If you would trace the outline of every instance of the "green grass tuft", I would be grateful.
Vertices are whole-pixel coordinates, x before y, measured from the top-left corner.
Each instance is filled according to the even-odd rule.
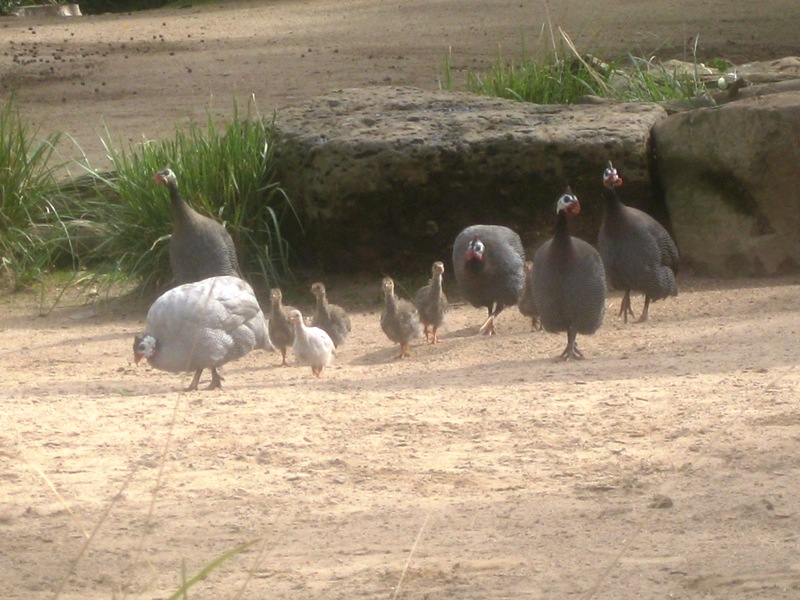
[[[55,259],[58,247],[50,233],[55,230],[63,230],[63,221],[52,199],[58,194],[58,186],[54,174],[56,168],[50,163],[61,134],[53,134],[37,144],[34,140],[36,135],[20,117],[13,96],[0,109],[0,256],[3,272],[14,288],[18,289],[40,280]]]
[[[485,73],[466,71],[464,75],[464,86],[468,92],[540,104],[574,104],[587,95],[634,102],[660,102],[668,100],[689,100],[706,92],[705,86],[697,74],[671,72],[651,60],[630,56],[612,63],[606,63],[592,56],[579,53],[566,33],[558,29],[561,40],[552,39],[536,57],[529,54],[523,42],[522,58],[517,61],[507,60],[501,54]],[[449,54],[444,63],[444,72],[440,79],[440,88],[454,91],[457,79],[452,66],[452,58]]]
[[[209,115],[204,127],[192,122],[187,130],[177,132],[174,138],[145,144],[132,151],[116,148],[109,141],[112,137],[107,130],[102,139],[114,170],[105,173],[85,166],[88,176],[77,179],[73,185],[68,225],[69,237],[83,250],[81,263],[109,283],[124,279],[137,279],[147,290],[167,285],[171,279],[168,255],[168,246],[172,225],[167,188],[153,183],[153,175],[167,164],[176,172],[182,195],[195,209],[224,223],[235,241],[243,271],[271,286],[290,275],[288,245],[281,235],[281,226],[286,218],[297,218],[288,198],[275,180],[273,158],[275,140],[273,123],[248,112],[242,116],[236,106],[230,124],[220,128]]]

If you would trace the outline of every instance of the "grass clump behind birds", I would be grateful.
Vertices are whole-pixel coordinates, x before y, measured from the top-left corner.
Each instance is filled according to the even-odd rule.
[[[171,280],[168,251],[172,222],[167,188],[153,183],[153,174],[169,165],[177,176],[181,194],[195,209],[224,223],[236,243],[241,267],[245,273],[273,284],[289,275],[289,248],[280,231],[285,218],[296,218],[289,199],[275,180],[273,159],[275,140],[273,122],[252,115],[250,110],[243,116],[235,106],[233,117],[227,125],[219,127],[209,115],[204,127],[194,122],[170,139],[145,143],[132,151],[113,147],[109,131],[102,139],[113,168],[111,172],[104,172],[85,166],[88,175],[75,180],[69,233],[84,240],[87,250],[82,262],[97,275],[109,281],[122,278],[138,280],[145,288],[161,287]]]
[[[63,224],[53,199],[57,194],[58,186],[54,175],[56,168],[50,162],[61,134],[52,134],[42,141],[35,141],[36,135],[20,117],[13,96],[0,109],[0,255],[4,277],[17,289],[38,281],[54,261],[59,245],[57,238],[63,236]],[[54,230],[62,232],[58,237],[51,234]]]
[[[529,53],[523,40],[522,58],[518,61],[506,60],[500,53],[492,65],[484,72],[468,71],[464,72],[464,86],[467,91],[478,94],[540,104],[573,104],[588,96],[635,102],[660,102],[668,100],[689,100],[705,93],[705,86],[697,74],[669,70],[653,60],[629,56],[611,63],[604,62],[591,55],[580,53],[565,32],[558,28],[559,39],[551,32],[550,43],[535,57]],[[444,60],[444,72],[440,80],[440,87],[449,91],[457,88],[451,53]]]

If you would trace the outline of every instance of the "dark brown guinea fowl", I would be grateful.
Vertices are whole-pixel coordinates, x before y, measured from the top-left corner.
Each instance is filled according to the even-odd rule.
[[[539,314],[534,302],[531,284],[533,269],[533,261],[526,261],[523,266],[526,279],[523,291],[518,303],[519,310],[522,315],[531,319],[532,327],[536,332],[542,329],[541,323],[539,318]]]
[[[512,230],[503,226],[478,224],[468,227],[460,232],[454,241],[453,250],[453,264],[455,277],[463,297],[474,307],[487,307],[488,317],[480,329],[481,334],[495,334],[495,320],[505,307],[516,305],[525,285],[523,266],[525,258],[523,246],[520,237]]]
[[[326,292],[326,288],[322,282],[314,282],[311,287],[311,291],[316,298],[316,312],[312,322],[312,326],[323,329],[329,336],[333,342],[335,347],[338,347],[346,341],[351,331],[351,324],[350,319],[345,309],[340,306],[328,302]]]
[[[418,290],[413,300],[424,328],[423,333],[428,343],[433,344],[439,343],[438,330],[443,324],[448,305],[448,300],[442,289],[442,279],[444,271],[444,264],[438,260],[432,264],[432,276],[430,282]]]
[[[290,306],[284,306],[282,303],[282,291],[278,288],[272,288],[271,293],[271,314],[268,323],[268,332],[274,346],[280,350],[282,357],[282,361],[281,366],[288,366],[286,356],[288,348],[293,346],[295,339],[295,329],[294,325],[290,320],[290,312],[295,309]]]
[[[642,313],[637,322],[647,321],[649,304],[653,301],[676,295],[678,291],[675,276],[678,270],[679,254],[675,243],[664,227],[648,214],[638,209],[624,205],[618,197],[617,189],[623,182],[610,160],[603,176],[605,205],[604,216],[598,238],[598,246],[610,284],[616,289],[625,290],[619,313],[627,324],[628,315],[633,316],[630,298],[631,290],[645,293],[645,301]]]
[[[405,358],[410,356],[409,348],[410,340],[421,337],[421,330],[419,316],[416,308],[411,302],[397,297],[394,292],[394,282],[389,276],[382,279],[382,288],[385,300],[385,305],[380,320],[381,328],[390,340],[400,344],[400,353],[396,358]]]
[[[176,174],[167,166],[153,176],[154,181],[167,187],[170,193],[173,228],[169,248],[170,260],[173,274],[178,284],[198,281],[214,276],[240,276],[240,272],[235,247],[232,238],[223,225],[212,219],[197,212],[189,206],[180,194]]]
[[[580,203],[568,187],[566,193],[557,201],[557,219],[553,238],[543,243],[535,253],[531,286],[535,304],[539,311],[543,328],[549,332],[567,332],[568,343],[559,358],[566,360],[584,358],[576,343],[577,334],[593,334],[601,325],[605,311],[606,285],[604,269],[599,253],[588,243],[569,234],[568,218],[580,213]]]

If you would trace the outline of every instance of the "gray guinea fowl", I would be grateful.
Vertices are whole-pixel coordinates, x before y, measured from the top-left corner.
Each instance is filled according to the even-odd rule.
[[[144,333],[135,337],[133,348],[136,363],[145,357],[154,368],[171,372],[195,372],[188,390],[196,390],[203,370],[211,369],[212,379],[208,389],[220,388],[222,379],[217,370],[222,365],[242,357],[257,348],[273,351],[264,317],[251,286],[237,277],[221,276],[177,286],[157,298],[148,311]]]
[[[309,365],[314,375],[319,378],[324,367],[329,365],[333,360],[335,349],[334,343],[329,335],[322,329],[318,327],[305,325],[302,314],[298,309],[290,311],[289,317],[295,329],[295,336],[293,346],[293,352],[297,361],[301,364]]]
[[[295,338],[295,330],[293,325],[290,320],[290,312],[295,308],[290,306],[284,306],[282,303],[282,291],[278,288],[272,288],[271,293],[271,313],[268,325],[269,334],[274,346],[280,350],[282,357],[282,361],[281,366],[289,366],[286,357],[288,349],[293,345]]]
[[[537,331],[542,329],[538,311],[533,300],[533,295],[531,287],[531,283],[533,270],[533,261],[526,261],[523,267],[525,274],[526,280],[524,289],[518,303],[518,309],[522,315],[531,319],[532,328]]]
[[[623,182],[610,160],[603,176],[605,206],[603,219],[598,238],[598,246],[610,284],[614,289],[625,290],[619,313],[627,324],[629,314],[633,316],[630,298],[631,291],[643,292],[645,296],[643,311],[637,322],[647,321],[650,302],[677,295],[676,275],[678,270],[679,256],[677,246],[665,228],[648,214],[638,209],[624,205],[618,197],[617,189]]]
[[[454,241],[453,250],[453,265],[455,277],[463,297],[473,306],[486,308],[489,315],[479,331],[485,334],[495,334],[495,321],[505,307],[516,305],[525,285],[523,266],[525,258],[523,246],[520,237],[512,230],[503,226],[478,224],[468,227],[460,232]]]
[[[417,310],[411,302],[397,297],[394,292],[394,281],[386,276],[382,281],[382,288],[384,295],[385,303],[380,322],[382,330],[391,341],[400,344],[400,353],[396,358],[404,358],[410,356],[409,347],[410,341],[421,336],[421,329],[419,317]]]
[[[576,343],[577,334],[593,334],[601,325],[605,311],[606,283],[602,261],[597,250],[585,241],[571,236],[568,229],[568,218],[580,214],[579,200],[568,190],[557,202],[557,216],[554,236],[541,245],[534,256],[531,286],[535,305],[538,309],[543,328],[549,332],[567,332],[568,341],[565,349],[559,357],[566,360],[584,358]]]
[[[448,300],[442,288],[442,281],[444,270],[444,264],[438,260],[432,264],[432,274],[430,282],[418,290],[414,297],[414,304],[417,309],[420,320],[423,325],[423,333],[428,343],[433,344],[439,343],[438,330],[443,324],[448,305]]]
[[[167,187],[171,198],[171,210],[173,221],[173,228],[169,246],[170,263],[175,280],[179,284],[202,280],[214,276],[241,276],[235,248],[232,238],[223,225],[212,219],[197,212],[189,206],[180,194],[176,174],[167,166],[153,176],[154,181]]]
[[[311,287],[311,291],[316,298],[316,311],[312,322],[312,326],[321,328],[328,334],[336,347],[345,343],[351,331],[351,324],[350,319],[345,309],[338,305],[334,304],[328,302],[327,298],[325,285],[321,282],[314,282]]]

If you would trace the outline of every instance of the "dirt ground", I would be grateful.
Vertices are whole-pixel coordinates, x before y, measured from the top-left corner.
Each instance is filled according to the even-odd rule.
[[[39,317],[36,293],[1,297],[0,420],[0,599],[166,598],[207,564],[248,543],[191,590],[192,598],[547,598],[643,598],[796,599],[800,594],[800,432],[798,353],[800,278],[725,281],[679,276],[680,296],[654,305],[648,324],[627,326],[616,317],[621,295],[610,293],[605,323],[595,336],[580,339],[585,362],[555,363],[567,336],[535,332],[514,308],[502,314],[497,337],[475,335],[484,313],[456,301],[438,346],[414,345],[412,358],[400,361],[379,327],[379,280],[329,281],[330,299],[351,309],[355,334],[318,381],[306,367],[280,368],[278,356],[258,352],[226,367],[222,391],[180,392],[190,379],[132,365],[131,338],[141,327],[147,306],[122,300],[92,306],[69,296],[49,316]],[[169,135],[190,117],[230,115],[232,100],[254,94],[262,114],[338,87],[393,83],[433,89],[449,46],[456,67],[476,69],[519,47],[522,28],[535,39],[548,14],[584,49],[685,56],[698,33],[701,52],[741,62],[796,54],[800,3],[787,2],[427,1],[347,0],[245,3],[118,16],[0,21],[0,74],[5,93],[15,84],[24,113],[41,132],[68,131],[95,166],[102,158],[101,130],[132,143]],[[311,293],[295,293],[287,302],[308,307]],[[449,278],[445,291],[458,296]]]

